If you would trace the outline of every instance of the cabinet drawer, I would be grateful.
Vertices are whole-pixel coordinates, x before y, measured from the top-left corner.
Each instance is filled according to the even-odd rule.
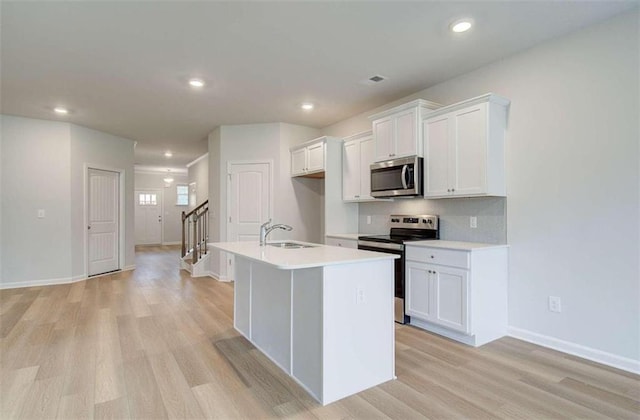
[[[341,247],[357,249],[357,241],[355,240],[344,239],[338,238],[329,237],[325,237],[325,244],[327,245]]]
[[[435,248],[414,247],[408,246],[406,248],[406,259],[409,261],[415,261],[443,265],[468,269],[469,267],[469,252],[465,251],[461,251]]]

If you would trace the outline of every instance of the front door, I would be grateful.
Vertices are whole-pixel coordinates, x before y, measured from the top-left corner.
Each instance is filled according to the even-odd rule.
[[[119,269],[119,200],[120,174],[116,172],[93,169],[89,168],[88,174],[88,276],[105,273]]]
[[[162,190],[136,190],[135,197],[135,201],[136,205],[135,210],[135,241],[136,245],[151,244],[162,244]]]

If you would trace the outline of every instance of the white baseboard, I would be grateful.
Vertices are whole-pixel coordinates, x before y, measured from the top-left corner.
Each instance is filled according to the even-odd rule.
[[[510,326],[508,329],[508,335],[515,338],[576,356],[599,363],[633,373],[640,374],[640,361],[620,356],[574,343],[522,329]]]
[[[222,276],[217,273],[213,272],[214,271],[209,271],[208,273],[209,277],[211,277],[221,282],[231,282],[232,280],[227,278],[226,276]]]
[[[88,275],[82,274],[71,277],[48,279],[33,280],[18,282],[0,283],[0,290],[7,289],[47,286],[66,284],[82,281],[89,279]],[[130,271],[136,269],[135,265],[124,266],[120,271]],[[115,274],[114,272],[110,272],[90,277],[91,278],[97,278],[103,276]]]
[[[9,289],[30,287],[34,287],[56,285],[72,283],[83,279],[76,280],[72,277],[64,277],[66,278],[45,279],[33,280],[16,282],[12,282],[4,283],[0,284],[0,289]]]

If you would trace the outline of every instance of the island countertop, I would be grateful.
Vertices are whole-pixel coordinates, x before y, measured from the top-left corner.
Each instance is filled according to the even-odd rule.
[[[307,248],[285,249],[267,245],[262,247],[256,242],[223,242],[209,243],[208,245],[219,250],[242,256],[249,259],[271,265],[279,269],[289,270],[369,261],[390,260],[399,258],[398,255],[338,247],[295,241],[275,241],[269,243],[286,242],[293,242],[311,246]]]

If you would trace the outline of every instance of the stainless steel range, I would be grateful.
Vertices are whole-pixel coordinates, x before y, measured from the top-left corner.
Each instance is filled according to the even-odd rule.
[[[395,321],[404,324],[409,322],[410,318],[405,313],[405,243],[410,241],[433,240],[439,239],[439,221],[438,216],[432,215],[392,215],[390,218],[391,229],[388,235],[359,236],[358,241],[358,249],[395,254],[400,256],[395,262]]]

